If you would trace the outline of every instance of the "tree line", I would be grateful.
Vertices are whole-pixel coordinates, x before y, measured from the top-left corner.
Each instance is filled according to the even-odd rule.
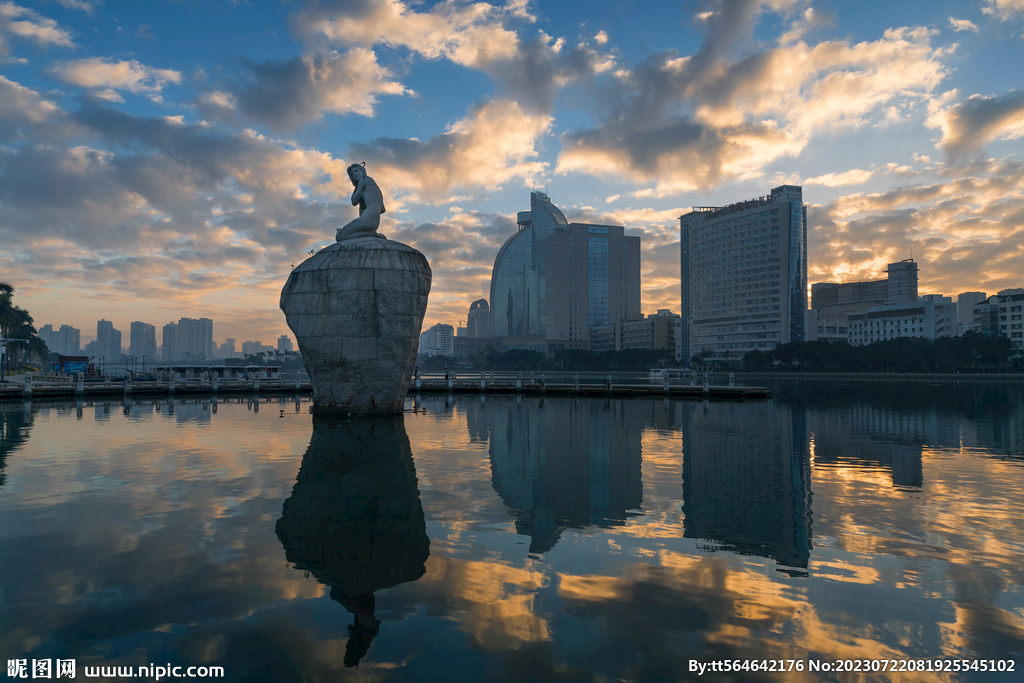
[[[985,335],[972,330],[959,337],[941,337],[933,340],[924,338],[902,337],[861,346],[855,346],[839,341],[794,342],[780,345],[769,351],[754,350],[744,355],[741,369],[748,371],[942,373],[1018,372],[1024,369],[1024,362],[1007,337],[1000,335]]]
[[[25,339],[28,343],[8,343],[7,348],[7,353],[4,358],[6,365],[6,371],[18,371],[26,359],[34,357],[45,358],[49,352],[44,342],[38,336],[32,317],[27,310],[13,303],[14,287],[9,283],[0,281],[0,337],[11,339]]]

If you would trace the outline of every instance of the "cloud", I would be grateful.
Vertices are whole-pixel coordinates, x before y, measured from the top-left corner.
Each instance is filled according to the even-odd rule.
[[[748,179],[760,176],[765,166],[783,156],[796,156],[818,132],[862,126],[883,113],[886,105],[912,106],[928,100],[947,72],[943,61],[949,51],[930,45],[935,32],[921,28],[890,29],[878,40],[853,44],[843,40],[821,42],[812,46],[804,42],[751,51],[738,59],[733,58],[759,9],[758,3],[736,3],[706,19],[707,38],[697,54],[681,57],[675,52],[655,53],[626,74],[605,81],[597,88],[596,125],[564,134],[556,171],[605,175],[637,184],[654,182],[650,194],[660,196],[696,189],[709,189],[731,178]]]
[[[0,130],[11,129],[21,138],[18,145],[0,145],[0,203],[4,208],[0,239],[6,246],[0,257],[0,270],[17,281],[46,282],[49,287],[65,287],[130,308],[142,300],[161,307],[218,310],[226,317],[257,311],[269,327],[281,326],[275,300],[291,261],[299,260],[311,247],[332,240],[335,228],[355,216],[347,200],[350,189],[342,161],[320,151],[299,148],[246,131],[233,131],[174,118],[134,116],[99,106],[94,99],[78,112],[65,113],[27,87],[0,80]],[[238,306],[223,308],[204,302],[233,296]]]
[[[133,93],[157,93],[169,83],[181,83],[181,72],[169,69],[160,69],[144,65],[135,60],[125,61],[108,61],[101,58],[87,58],[79,60],[57,63],[46,69],[49,74],[68,84],[103,91],[126,90]],[[104,99],[111,99],[109,93]]]
[[[196,103],[204,113],[210,116],[229,116],[236,112],[252,120],[282,129],[294,129],[308,122],[320,119],[324,113],[374,115],[378,95],[408,95],[413,93],[400,83],[393,80],[391,71],[379,65],[373,52],[363,48],[355,48],[344,53],[330,52],[321,55],[296,57],[290,60],[257,63],[245,62],[236,77],[225,79],[220,90],[210,91],[197,98]]]
[[[959,159],[977,151],[988,142],[999,139],[1017,139],[1024,136],[1024,91],[1012,90],[1004,94],[985,96],[977,94],[949,106],[943,104],[956,98],[957,91],[950,91],[943,100],[934,103],[926,125],[942,130],[940,145],[952,159]]]
[[[1020,284],[1020,265],[1024,260],[1024,173],[1024,164],[1015,160],[980,163],[973,173],[956,173],[947,181],[931,184],[899,186],[882,193],[845,195],[822,207],[812,207],[809,212],[810,281],[879,279],[886,263],[907,257],[912,252],[921,265],[921,293],[955,294],[968,289],[995,291]]]
[[[842,173],[830,173],[804,180],[802,184],[809,185],[823,185],[829,187],[860,184],[865,182],[873,176],[873,171],[857,169],[852,169]]]
[[[415,245],[428,258],[434,273],[427,319],[434,322],[450,322],[465,318],[469,302],[489,295],[490,277],[494,259],[501,245],[517,231],[514,216],[472,211],[452,211],[450,216],[439,222],[392,221],[382,229],[389,238]]]
[[[1007,21],[1019,15],[1024,15],[1024,0],[987,0],[987,6],[982,9],[983,13],[991,15],[996,17],[1003,21]]]
[[[10,1],[0,3],[0,56],[4,56],[10,53],[8,38],[13,37],[34,42],[41,47],[52,45],[63,47],[74,47],[70,32],[59,26],[57,22],[41,15],[34,11],[20,6]]]
[[[611,70],[615,60],[582,42],[567,48],[564,39],[555,39],[541,31],[526,41],[505,23],[523,19],[534,20],[525,10],[526,3],[518,1],[501,6],[480,2],[469,4],[442,1],[424,12],[416,12],[412,5],[398,0],[363,0],[355,2],[318,3],[297,14],[292,23],[309,44],[321,41],[337,46],[370,48],[378,44],[409,50],[426,59],[446,59],[458,65],[483,71],[496,82],[498,97],[514,100],[534,113],[551,111],[557,90],[573,82],[586,82],[595,74]],[[601,46],[608,38],[602,31],[593,39]]]
[[[68,9],[78,10],[83,11],[90,15],[92,14],[97,2],[90,2],[83,0],[57,0],[58,4]]]
[[[80,110],[66,113],[30,89],[6,80],[0,81],[0,121],[29,142],[16,146],[0,146],[0,198],[5,218],[0,224],[0,270],[18,281],[46,282],[48,287],[82,291],[124,309],[157,306],[192,313],[200,310],[229,325],[245,311],[245,326],[272,329],[283,325],[275,302],[291,262],[300,262],[308,250],[332,241],[335,229],[355,216],[347,198],[352,189],[344,170],[349,162],[366,160],[371,172],[388,190],[388,210],[381,231],[426,252],[437,274],[429,315],[435,322],[465,315],[465,302],[487,295],[491,264],[499,246],[516,230],[513,217],[454,209],[447,219],[434,223],[396,221],[402,201],[416,201],[416,195],[459,202],[446,191],[457,186],[489,188],[542,171],[534,145],[550,128],[549,117],[525,114],[515,103],[500,100],[480,102],[445,132],[426,141],[385,139],[347,151],[347,161],[317,150],[300,148],[253,132],[185,121],[185,117],[145,117],[108,109],[93,98]]]
[[[60,118],[63,113],[56,105],[44,98],[35,91],[0,75],[0,140],[9,140],[26,133],[32,134],[39,131],[46,124],[56,118]]]
[[[446,58],[460,65],[474,67],[513,55],[518,40],[514,31],[506,30],[501,23],[505,9],[482,2],[465,5],[451,2],[439,3],[426,12],[417,12],[401,0],[362,0],[318,3],[303,10],[294,17],[293,26],[308,39],[322,38],[339,45],[371,47],[376,44],[407,48],[430,59]]]
[[[527,178],[538,175],[545,170],[546,164],[532,160],[537,156],[537,142],[550,130],[551,120],[550,116],[528,114],[515,102],[504,100],[490,100],[474,105],[466,117],[451,125],[447,131],[426,141],[398,138],[378,138],[367,144],[352,144],[346,154],[355,161],[365,161],[372,175],[386,178],[390,187],[403,188],[435,201],[444,198],[452,188],[474,188],[493,189],[514,178]]]
[[[961,32],[968,31],[978,33],[979,31],[978,26],[969,20],[963,19],[957,19],[951,16],[948,18],[951,28],[956,32]]]

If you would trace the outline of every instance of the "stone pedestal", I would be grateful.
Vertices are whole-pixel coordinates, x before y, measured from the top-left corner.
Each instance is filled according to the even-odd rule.
[[[374,237],[350,239],[328,246],[295,268],[282,290],[280,306],[295,337],[314,391],[314,414],[347,416],[382,415],[401,412],[414,368],[431,280],[431,271],[423,254],[401,243]]]

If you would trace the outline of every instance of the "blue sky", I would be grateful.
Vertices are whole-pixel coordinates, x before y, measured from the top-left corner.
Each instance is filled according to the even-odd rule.
[[[271,341],[287,331],[277,297],[292,264],[333,240],[334,230],[354,216],[344,166],[361,160],[386,194],[382,232],[421,249],[431,262],[435,277],[425,324],[463,321],[470,302],[486,295],[494,256],[514,229],[514,212],[528,207],[530,187],[545,188],[569,218],[618,223],[642,237],[643,310],[679,309],[678,216],[691,206],[723,204],[761,195],[781,183],[802,183],[809,210],[810,281],[876,279],[889,261],[914,256],[920,263],[923,294],[1024,287],[1024,166],[1020,157],[1024,120],[1024,0],[961,2],[819,2],[802,0],[681,2],[415,2],[357,0],[306,2],[1,0],[0,13],[0,279],[9,280],[39,325],[73,324],[89,339],[101,317],[125,332],[135,319],[161,326],[182,316],[214,318],[216,339]]]

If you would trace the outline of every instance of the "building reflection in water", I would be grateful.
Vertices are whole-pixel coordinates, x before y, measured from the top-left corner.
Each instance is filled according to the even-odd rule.
[[[529,553],[543,553],[553,549],[565,528],[583,528],[590,525],[610,526],[623,524],[628,517],[639,514],[643,496],[641,472],[641,441],[644,419],[637,411],[644,410],[643,404],[619,401],[575,400],[529,401],[522,403],[508,399],[488,400],[486,406],[465,406],[470,434],[479,440],[487,437],[493,487],[514,514],[517,532],[531,538]]]
[[[812,545],[810,456],[805,410],[773,401],[759,404],[736,404],[716,403],[703,409],[696,404],[684,404],[681,425],[683,440],[683,492],[684,536],[707,541],[706,550],[725,549],[740,553],[769,557],[786,566],[807,569]]]
[[[402,416],[333,422],[315,420],[310,444],[304,456],[291,496],[286,500],[275,530],[290,563],[314,576],[321,583],[331,587],[330,596],[355,616],[346,648],[345,666],[356,666],[367,651],[381,624],[374,616],[376,591],[419,579],[423,574],[430,549],[414,463]]]

